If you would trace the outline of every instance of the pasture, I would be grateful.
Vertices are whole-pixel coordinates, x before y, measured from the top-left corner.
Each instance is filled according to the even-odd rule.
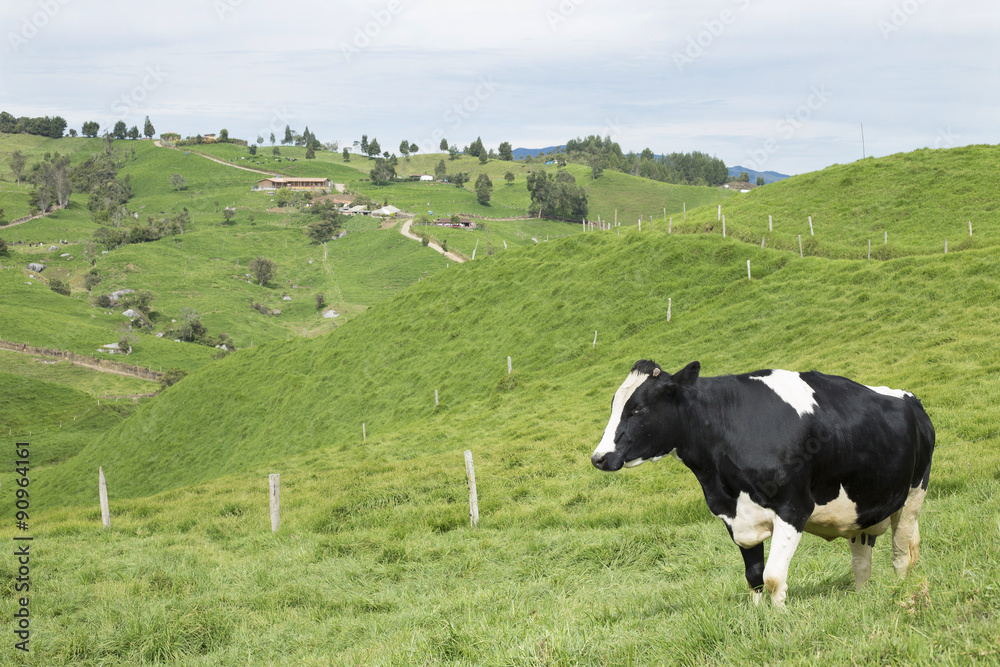
[[[1000,405],[996,242],[943,254],[902,243],[896,259],[846,259],[772,248],[701,227],[717,212],[715,201],[689,214],[690,229],[633,227],[530,242],[456,266],[390,229],[351,235],[323,247],[294,246],[293,227],[277,222],[184,234],[183,245],[202,256],[220,256],[223,238],[234,259],[289,241],[284,270],[301,270],[309,290],[339,280],[345,303],[364,303],[344,325],[310,338],[251,322],[239,333],[268,339],[200,368],[150,402],[128,407],[130,417],[101,412],[100,437],[60,439],[60,419],[96,407],[93,392],[72,390],[43,413],[21,403],[9,434],[19,442],[31,428],[32,657],[35,664],[501,664],[992,663],[999,660],[1000,556],[993,546],[1000,537]],[[920,518],[921,558],[905,581],[892,573],[889,539],[878,539],[869,587],[855,593],[847,543],[805,536],[790,567],[787,609],[752,604],[738,550],[708,510],[694,476],[669,459],[611,475],[594,470],[589,458],[606,424],[612,394],[638,358],[653,358],[671,372],[697,358],[706,376],[771,368],[820,371],[912,391],[922,400],[938,431],[929,492]],[[180,257],[166,240],[117,250],[105,259],[110,275],[177,285]],[[67,327],[102,317],[77,299],[30,292],[18,269],[0,272],[16,303],[54,304]],[[471,528],[462,453],[475,454],[480,524]],[[0,614],[13,615],[16,568],[0,558]],[[0,540],[15,536],[13,484],[0,486]],[[281,529],[269,530],[267,475],[281,473]],[[411,251],[438,263],[424,275],[402,275],[393,259]],[[96,490],[98,465],[108,477],[112,528],[102,530]],[[191,275],[193,294],[225,293],[222,271]],[[722,205],[776,207],[768,186]],[[210,330],[239,318],[202,307]],[[889,233],[918,236],[901,216]],[[828,246],[839,252],[853,242],[850,234]],[[831,205],[812,214],[815,221],[835,215]],[[242,299],[260,295],[236,280]],[[789,217],[800,214],[794,198],[785,203]],[[47,379],[26,378],[40,394]],[[21,311],[7,309],[24,331]],[[835,187],[821,178],[809,188]],[[853,206],[875,206],[870,195]]]

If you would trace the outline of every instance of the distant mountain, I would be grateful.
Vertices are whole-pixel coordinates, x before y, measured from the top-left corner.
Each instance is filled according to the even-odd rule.
[[[535,157],[541,154],[551,152],[551,151],[565,149],[565,144],[560,146],[553,146],[535,149],[525,148],[517,148],[513,150],[513,155],[514,159],[520,159],[526,157]]]
[[[742,166],[733,166],[728,168],[729,175],[734,178],[738,178],[742,172],[748,172],[751,183],[756,183],[758,177],[762,176],[766,185],[778,181],[788,178],[790,176],[772,171],[759,172]]]

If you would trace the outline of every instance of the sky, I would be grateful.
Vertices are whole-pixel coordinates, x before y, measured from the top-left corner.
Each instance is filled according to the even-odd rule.
[[[118,119],[142,129],[147,114],[158,133],[201,134],[227,129],[232,137],[281,141],[286,124],[299,133],[307,126],[322,141],[351,145],[365,134],[393,152],[404,139],[427,152],[438,152],[442,137],[462,147],[481,137],[485,146],[546,147],[589,135],[609,136],[627,152],[650,148],[656,153],[700,151],[754,170],[798,174],[860,159],[920,149],[1000,143],[997,118],[1000,107],[1000,4],[983,0],[843,0],[823,3],[786,0],[503,0],[364,0],[352,2],[233,0],[4,0],[0,9],[0,108],[17,116],[61,115],[77,131],[90,119],[109,130]]]

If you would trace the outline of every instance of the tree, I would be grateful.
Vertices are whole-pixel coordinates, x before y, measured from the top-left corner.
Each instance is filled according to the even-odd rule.
[[[15,177],[17,184],[20,184],[21,178],[28,158],[19,150],[15,150],[11,155],[9,162],[10,167]]]
[[[459,154],[459,149],[454,144],[447,149],[449,154],[449,159],[454,160],[458,158]]]
[[[347,147],[345,147],[342,153],[344,162],[349,162],[350,160],[350,153]]]
[[[739,176],[736,180],[738,182],[744,182],[749,183],[750,179],[749,173],[746,171],[742,171]]]
[[[118,120],[114,126],[112,134],[115,139],[123,140],[126,139],[127,131],[127,127],[123,120]]]
[[[450,177],[451,182],[461,189],[465,183],[469,181],[469,175],[464,172],[460,172]]]
[[[509,171],[507,171],[504,177],[508,184],[513,184],[516,178],[513,172]]]
[[[435,168],[435,176],[436,180],[443,180],[446,176],[447,169],[443,159],[439,161],[439,162]]]
[[[97,136],[100,129],[99,123],[95,121],[88,121],[83,123],[82,128],[82,132],[83,136],[92,138]]]
[[[324,293],[318,293],[315,295],[315,299],[316,309],[318,310],[322,309],[326,305]]]
[[[316,244],[324,243],[332,238],[337,232],[341,224],[342,217],[339,213],[333,212],[337,215],[322,215],[319,220],[312,222],[306,227],[305,232],[312,242]]]
[[[150,120],[148,115],[145,117],[143,133],[146,138],[152,138],[155,134],[155,130],[153,125]]]
[[[276,275],[277,265],[272,261],[257,255],[248,265],[248,269],[258,282],[261,287],[273,279]]]
[[[419,150],[419,146],[415,143],[411,143],[409,147],[409,150],[410,154],[416,154]]]
[[[178,173],[175,173],[170,176],[169,180],[171,185],[178,191],[182,189],[187,186],[186,178],[182,175]]]
[[[569,172],[561,171],[556,179],[543,170],[528,173],[526,184],[531,196],[531,210],[537,211],[540,217],[568,220],[580,220],[586,216],[588,208],[586,192],[582,187],[575,185],[575,179]]]
[[[305,159],[315,159],[315,153],[314,148],[310,145],[309,145],[306,150],[305,155]]]
[[[447,151],[449,150],[449,146],[447,140],[444,138],[442,138],[439,147],[441,151]]]
[[[248,147],[248,151],[251,156],[255,156],[257,152],[257,146],[254,144],[249,144]]]
[[[513,155],[512,148],[510,143],[505,141],[500,144],[498,148],[499,159],[506,161],[513,161]]]
[[[71,293],[69,285],[58,279],[52,277],[49,281],[49,286],[50,290],[59,294],[67,296],[70,296]]]
[[[486,163],[488,159],[488,153],[485,151],[483,151],[478,155],[480,164],[486,164]]]
[[[216,140],[217,142],[222,143],[229,143],[229,134],[227,129],[223,127],[220,131]]]
[[[469,155],[475,157],[480,157],[485,154],[488,154],[482,143],[481,137],[477,137],[477,139],[469,146],[465,152]]]
[[[78,132],[75,128],[71,128],[69,131],[69,136],[74,138],[78,136]]]
[[[258,145],[262,145],[264,140],[262,135],[258,135],[256,141],[256,142]]]
[[[0,255],[8,255],[9,251],[8,252],[8,247],[6,242],[4,239],[0,238]]]
[[[275,156],[280,156],[280,148],[277,146],[273,146],[272,149],[272,155]]]
[[[374,137],[368,145],[368,153],[369,157],[373,157],[378,156],[382,152],[379,144],[376,138]]]
[[[765,180],[763,176],[758,176],[756,180],[756,184],[757,186],[761,186],[765,185]]]
[[[270,135],[269,140],[271,145],[273,146],[275,143],[276,138],[273,132],[271,132]]]
[[[137,140],[140,135],[138,128],[134,125],[128,132],[128,138],[132,140]]]
[[[396,176],[395,170],[387,160],[377,157],[375,166],[370,172],[371,180],[378,185],[384,185],[393,181]]]
[[[476,188],[475,186],[478,202],[482,205],[488,205],[490,200],[493,185],[491,180],[486,173],[481,173],[476,180]]]
[[[230,207],[226,207],[223,211],[224,223],[225,225],[231,224],[232,219],[235,215],[235,209]]]
[[[294,137],[290,126],[286,124],[284,135],[284,139],[282,140],[282,144],[292,144],[294,140]]]
[[[410,143],[405,139],[401,141],[399,148],[400,153],[406,158],[410,157],[409,156],[410,150]]]
[[[361,139],[360,146],[361,153],[366,155],[370,155],[368,138],[366,134],[363,134]]]

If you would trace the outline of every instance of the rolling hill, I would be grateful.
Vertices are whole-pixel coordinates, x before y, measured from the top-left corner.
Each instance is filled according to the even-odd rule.
[[[80,447],[76,454],[32,472],[32,518],[44,582],[31,604],[46,633],[35,658],[48,663],[122,663],[613,664],[786,662],[791,664],[992,660],[1000,651],[994,632],[1000,611],[994,576],[1000,564],[991,536],[1000,510],[1000,452],[996,446],[1000,406],[997,279],[1000,236],[985,230],[946,254],[933,249],[942,211],[988,221],[994,210],[988,184],[958,179],[986,169],[999,154],[994,146],[885,157],[803,175],[721,202],[729,233],[723,240],[716,199],[674,221],[672,234],[661,224],[591,232],[516,247],[431,273],[371,304],[343,326],[313,338],[272,339],[204,366]],[[923,558],[905,582],[892,575],[887,540],[879,541],[870,588],[854,594],[846,545],[805,539],[792,564],[788,611],[750,603],[737,550],[707,509],[694,477],[674,461],[607,476],[592,469],[588,458],[605,425],[612,394],[637,358],[653,358],[672,371],[697,358],[706,376],[774,367],[844,374],[867,384],[906,388],[920,397],[936,425],[938,446],[921,526]],[[462,454],[474,452],[482,523],[470,529]],[[890,234],[890,248],[868,261],[854,247],[876,221]],[[272,536],[266,509],[268,473],[281,473],[282,525]],[[112,529],[101,531],[94,486],[101,465],[111,486]],[[801,258],[793,240],[810,214],[818,233]],[[12,485],[0,486],[0,513],[13,511]],[[769,210],[779,236],[759,247]],[[0,585],[12,587],[17,570],[0,562]],[[10,594],[0,599],[0,613],[14,613]],[[14,535],[8,520],[0,537]]]

